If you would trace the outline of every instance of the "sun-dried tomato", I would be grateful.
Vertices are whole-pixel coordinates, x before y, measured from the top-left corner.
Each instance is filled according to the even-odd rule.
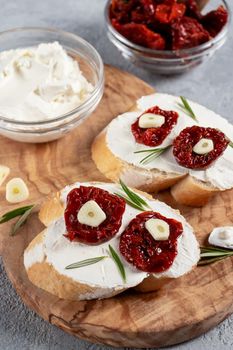
[[[172,5],[161,4],[156,7],[155,18],[161,23],[169,24],[172,20],[183,17],[184,13],[185,13],[186,7],[184,4],[180,3],[175,3]]]
[[[88,244],[100,244],[111,239],[118,231],[121,225],[123,214],[125,210],[125,201],[117,196],[110,193],[109,192],[99,188],[91,186],[87,187],[85,186],[81,186],[70,191],[67,197],[67,205],[64,213],[67,232],[66,237],[73,241],[73,240]],[[106,214],[106,219],[97,227],[93,227],[80,223],[77,218],[78,211],[88,200],[94,200]]]
[[[148,48],[160,50],[179,50],[185,48],[189,48],[197,46],[208,41],[219,33],[227,22],[228,18],[227,10],[221,5],[217,10],[212,11],[205,15],[202,14],[196,0],[112,0],[109,13],[111,21],[116,30],[129,40],[137,44]]]
[[[206,42],[211,39],[209,34],[199,22],[195,19],[184,16],[184,17],[180,19],[174,20],[171,26],[172,34],[172,48],[173,50],[177,50],[189,48],[197,46]]]
[[[112,23],[116,30],[129,40],[135,43],[135,44],[142,45],[146,47],[159,50],[163,50],[165,47],[165,41],[161,35],[156,33],[155,33],[146,27],[146,25],[142,24],[131,23],[127,24],[120,24],[112,19]]]
[[[114,18],[118,21],[122,23],[127,23],[130,21],[131,13],[137,5],[136,2],[139,3],[139,1],[131,0],[126,1],[124,0],[112,0],[110,10],[110,18]]]
[[[212,37],[215,37],[222,29],[226,24],[228,19],[228,14],[226,10],[223,6],[220,6],[217,10],[209,12],[209,13],[204,16],[202,20],[202,24]]]
[[[173,142],[173,153],[176,160],[181,166],[192,169],[204,169],[211,165],[216,159],[222,155],[229,143],[229,141],[226,137],[225,134],[217,129],[212,128],[208,128],[196,126],[191,126],[193,127],[188,127],[181,131],[181,132],[176,138]],[[214,149],[208,153],[200,155],[194,152],[193,147],[203,138],[212,139],[214,145]]]
[[[186,6],[186,11],[185,15],[189,17],[191,17],[197,19],[198,21],[201,20],[202,16],[201,12],[199,8],[196,0],[184,0],[184,2]]]
[[[138,215],[130,222],[128,226],[122,234],[120,238],[120,252],[129,263],[134,265],[138,269],[146,272],[157,273],[162,272],[170,268],[177,254],[177,240],[183,231],[183,227],[181,223],[173,219],[167,218],[156,212],[145,212]],[[169,226],[170,232],[168,240],[162,241],[156,241],[145,227],[146,221],[152,218],[164,220]]]
[[[150,113],[157,114],[165,117],[165,121],[163,125],[159,127],[153,128],[141,128],[139,125],[139,120],[141,116],[131,125],[131,129],[136,141],[136,142],[150,146],[154,147],[160,145],[169,134],[174,126],[176,125],[178,118],[178,113],[174,111],[168,111],[160,109],[158,106],[156,106],[149,109],[141,114]]]

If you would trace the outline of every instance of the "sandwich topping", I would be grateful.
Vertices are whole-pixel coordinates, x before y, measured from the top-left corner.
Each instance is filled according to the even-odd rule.
[[[174,219],[167,218],[157,212],[149,211],[150,212],[145,212],[138,215],[131,221],[120,237],[120,252],[128,262],[134,265],[138,269],[146,272],[157,273],[165,271],[172,265],[177,254],[177,241],[183,232],[183,227],[181,223]]]
[[[155,93],[150,95],[141,97],[137,102],[137,110],[125,113],[112,120],[106,130],[106,145],[116,157],[133,166],[127,168],[122,176],[126,183],[127,177],[133,179],[132,184],[136,187],[144,181],[148,181],[148,171],[158,170],[162,172],[171,173],[182,175],[188,174],[199,181],[208,182],[213,186],[223,190],[229,189],[233,187],[233,142],[229,143],[229,139],[233,141],[233,126],[224,118],[207,108],[190,100],[183,99],[182,104],[180,96],[175,96],[162,93]],[[143,138],[156,135],[164,129],[165,123],[158,127],[145,128],[146,124],[150,121],[141,119],[144,114],[147,118],[151,116],[150,109],[154,109],[158,105],[160,110],[169,111],[175,111],[179,116],[175,125],[171,131],[165,138],[161,145],[152,147],[139,142],[143,142]],[[156,123],[160,122],[157,116],[162,114],[157,112],[155,114]],[[187,127],[191,134],[188,132],[189,136],[185,136]],[[138,172],[137,168],[143,171]],[[135,130],[134,134],[131,129]],[[207,130],[215,130],[211,132]],[[198,133],[199,137],[195,137]]]
[[[200,257],[199,246],[192,228],[182,216],[164,203],[150,199],[140,194],[140,199],[146,202],[150,208],[138,215],[141,209],[137,208],[114,194],[123,192],[118,184],[110,183],[77,183],[67,186],[61,191],[60,200],[66,207],[65,214],[52,222],[43,234],[43,239],[25,251],[24,258],[24,264],[27,271],[35,264],[44,262],[48,263],[60,274],[69,278],[73,281],[92,287],[82,289],[77,297],[81,300],[105,298],[119,291],[139,285],[149,275],[149,271],[162,271],[154,274],[156,278],[164,277],[171,278],[178,278],[191,270],[197,263]],[[86,221],[86,223],[79,223],[87,219],[88,213],[92,213],[103,221],[95,228],[96,222]],[[106,218],[99,216],[99,210],[97,204],[105,214]],[[128,194],[132,195],[133,189]],[[109,242],[109,236],[113,237]],[[82,208],[83,213],[79,214]]]
[[[217,129],[212,128],[208,128],[196,126],[191,126],[193,127],[188,127],[181,131],[181,132],[176,138],[173,142],[173,153],[176,160],[181,166],[192,169],[204,169],[211,165],[217,158],[221,156],[227,147],[230,141],[226,137],[224,133]]]
[[[80,186],[79,188],[75,188],[68,193],[67,200],[67,205],[65,211],[65,221],[67,232],[66,237],[73,241],[73,240],[87,244],[100,244],[109,240],[119,231],[122,221],[122,217],[125,210],[125,200],[100,188],[89,186]]]
[[[153,147],[161,145],[162,143],[169,134],[176,124],[178,119],[178,113],[174,111],[168,111],[160,109],[158,106],[156,106],[149,109],[142,114],[131,126],[131,130],[137,143],[138,143]]]

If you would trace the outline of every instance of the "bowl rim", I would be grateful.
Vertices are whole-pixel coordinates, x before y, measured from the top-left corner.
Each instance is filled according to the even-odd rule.
[[[205,43],[191,48],[178,50],[157,50],[144,47],[140,45],[135,44],[131,41],[127,39],[116,30],[112,25],[109,15],[109,11],[111,0],[108,0],[105,6],[104,14],[107,26],[113,36],[124,45],[131,49],[145,54],[152,55],[156,54],[166,56],[168,57],[163,57],[163,61],[170,60],[180,58],[183,56],[189,56],[194,55],[202,50],[208,49],[212,47],[222,39],[227,33],[232,20],[232,16],[230,8],[226,0],[221,0],[226,9],[228,13],[228,18],[227,22],[222,29],[216,36]]]
[[[74,39],[82,44],[91,50],[94,54],[97,61],[97,65],[99,66],[99,73],[98,71],[99,76],[98,80],[93,90],[87,99],[77,107],[68,112],[57,117],[46,120],[40,121],[18,121],[8,118],[0,116],[0,121],[17,126],[27,126],[25,127],[32,126],[45,126],[43,127],[49,126],[54,123],[62,121],[70,117],[74,114],[82,113],[88,106],[96,96],[101,90],[104,83],[104,66],[103,61],[100,55],[96,49],[87,41],[81,37],[73,33],[55,28],[55,27],[25,26],[24,27],[18,27],[12,28],[8,30],[2,31],[0,33],[0,38],[5,35],[9,34],[13,34],[19,32],[41,32],[54,33],[70,38]]]

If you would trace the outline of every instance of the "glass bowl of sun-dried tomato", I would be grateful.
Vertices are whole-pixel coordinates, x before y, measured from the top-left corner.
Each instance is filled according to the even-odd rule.
[[[223,45],[227,37],[228,29],[230,22],[230,9],[225,0],[133,0],[109,0],[105,9],[105,15],[107,26],[108,36],[111,41],[121,52],[123,57],[137,65],[149,70],[159,73],[166,74],[182,73],[191,68],[196,66],[209,58]]]

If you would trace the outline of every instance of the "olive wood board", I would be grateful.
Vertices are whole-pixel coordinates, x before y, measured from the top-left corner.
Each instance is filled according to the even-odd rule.
[[[23,264],[23,253],[28,244],[44,228],[34,213],[18,234],[12,238],[9,234],[10,222],[0,226],[0,250],[8,276],[24,303],[46,320],[73,335],[90,341],[120,347],[162,347],[186,341],[203,333],[215,326],[233,312],[233,260],[229,258],[212,265],[196,268],[189,274],[167,285],[157,292],[141,294],[131,290],[110,299],[89,301],[73,302],[60,299],[34,286],[28,279]],[[17,176],[24,178],[30,189],[30,203],[40,203],[49,194],[62,188],[66,185],[76,181],[96,180],[107,181],[99,172],[91,158],[90,147],[94,137],[108,124],[111,119],[130,108],[140,96],[153,92],[152,88],[134,76],[111,66],[105,66],[106,79],[104,96],[96,111],[75,130],[58,141],[42,144],[29,144],[19,143],[0,137],[0,163],[9,166],[11,170],[10,177]],[[202,208],[193,209],[186,207],[179,208],[186,218],[193,226],[201,243],[205,242],[208,234],[214,227],[227,224],[232,225],[232,215],[233,209],[232,190],[213,197],[210,203]],[[6,206],[4,186],[0,194],[1,211],[5,212],[14,206]],[[165,192],[158,196],[174,206],[169,192]]]

